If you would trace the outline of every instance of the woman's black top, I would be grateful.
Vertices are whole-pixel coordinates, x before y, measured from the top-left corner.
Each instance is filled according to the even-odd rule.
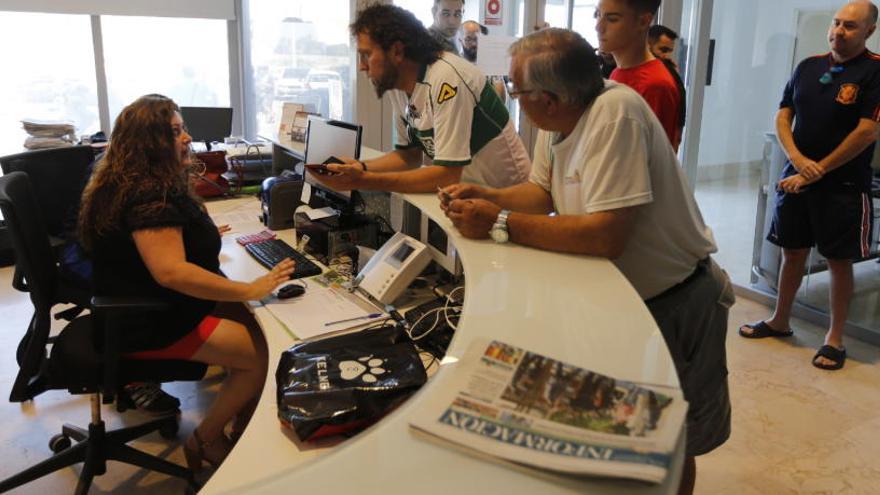
[[[115,230],[95,239],[93,246],[94,275],[93,280],[95,294],[109,296],[145,296],[162,298],[173,306],[170,311],[145,313],[126,319],[124,332],[120,339],[120,347],[124,351],[159,349],[172,344],[196,328],[199,322],[215,308],[215,301],[199,299],[162,287],[153,279],[138,252],[131,233],[146,228],[181,227],[186,260],[207,270],[219,274],[219,256],[221,241],[217,228],[201,205],[185,193],[148,193],[130,199],[124,208],[119,224]]]

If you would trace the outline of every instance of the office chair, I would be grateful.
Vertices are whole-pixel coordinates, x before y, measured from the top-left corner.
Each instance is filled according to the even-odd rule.
[[[90,165],[94,159],[93,149],[88,146],[71,147],[32,151],[0,157],[0,165],[5,175],[18,171],[27,173],[53,247],[60,252],[66,242],[65,232],[74,228],[73,221],[79,208],[81,194],[88,178]],[[90,283],[75,276],[66,270],[62,270],[56,280],[55,298],[47,308],[36,308],[29,331],[24,334],[17,350],[17,358],[22,371],[14,384],[10,400],[15,401],[27,400],[33,397],[34,391],[26,391],[27,386],[36,387],[40,384],[28,384],[25,380],[33,375],[35,363],[22,363],[34,328],[49,326],[49,311],[54,304],[70,303],[75,306],[56,315],[56,319],[61,318],[72,320],[89,304],[91,296]],[[13,287],[22,292],[28,292],[28,287],[18,266],[16,266],[13,278]],[[4,235],[11,247],[8,230],[4,224]]]
[[[28,330],[32,333],[26,346],[14,388],[19,387],[9,399],[14,402],[29,400],[45,390],[65,389],[74,394],[92,393],[91,406],[92,420],[87,429],[65,424],[61,433],[49,440],[54,456],[0,482],[1,493],[76,463],[84,463],[75,493],[86,494],[93,478],[106,472],[106,461],[115,460],[183,478],[193,486],[192,474],[183,467],[127,446],[126,442],[157,430],[166,438],[176,435],[179,420],[174,414],[141,425],[107,432],[101,417],[100,403],[111,403],[123,384],[138,381],[200,380],[208,367],[201,363],[170,360],[132,360],[121,357],[118,348],[119,333],[124,330],[126,318],[137,312],[162,310],[165,306],[159,301],[134,298],[93,298],[90,315],[77,317],[61,331],[48,352],[50,310],[59,300],[59,270],[40,211],[27,175],[22,172],[13,172],[0,178],[0,210],[6,221],[16,254],[16,267],[22,274],[36,312]]]
[[[31,151],[0,157],[0,167],[5,175],[18,170],[27,173],[43,216],[53,247],[57,248],[59,256],[69,241],[67,234],[75,229],[75,221],[79,208],[81,195],[90,174],[90,167],[95,157],[94,150],[89,146],[76,146],[71,147]],[[88,280],[78,280],[66,272],[65,280],[71,284],[79,284],[84,291],[90,286]],[[70,321],[81,312],[76,307],[56,316]],[[14,277],[16,288],[23,283],[20,272],[16,269]],[[74,302],[78,308],[82,308],[88,305],[88,299],[83,300],[59,302]],[[8,238],[8,232],[2,231],[0,235]]]
[[[33,151],[0,157],[0,165],[4,174],[19,170],[29,173],[32,178],[42,209],[50,224],[49,233],[58,238],[54,240],[55,244],[59,244],[66,212],[74,205],[78,205],[81,192],[84,185],[89,164],[93,161],[94,153],[91,147],[87,146],[72,147]],[[13,251],[3,221],[0,219],[0,266],[8,266],[14,263]]]
[[[27,173],[42,213],[49,235],[61,238],[65,232],[65,223],[70,220],[78,209],[81,195],[88,177],[89,167],[96,157],[91,146],[73,146],[73,147],[39,150],[0,157],[0,167],[5,175],[15,171],[21,171]]]

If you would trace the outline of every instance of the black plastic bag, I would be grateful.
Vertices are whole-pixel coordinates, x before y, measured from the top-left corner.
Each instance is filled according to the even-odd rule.
[[[292,427],[301,440],[357,431],[373,423],[402,402],[425,382],[427,378],[419,354],[400,329],[390,326],[298,344],[283,352],[276,372],[278,414],[282,422]]]

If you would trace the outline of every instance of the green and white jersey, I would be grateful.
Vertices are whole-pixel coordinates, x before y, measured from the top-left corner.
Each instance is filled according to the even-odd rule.
[[[475,66],[452,53],[444,52],[440,59],[424,68],[411,96],[400,90],[388,91],[394,109],[397,134],[395,149],[419,147],[432,161],[435,166],[466,166],[462,175],[462,181],[500,188],[522,183],[528,179],[531,165],[528,155],[512,124],[506,108],[483,73]]]

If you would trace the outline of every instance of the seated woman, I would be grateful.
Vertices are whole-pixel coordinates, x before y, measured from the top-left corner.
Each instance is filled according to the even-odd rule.
[[[249,283],[228,280],[219,271],[220,231],[207,214],[205,208],[189,187],[188,170],[191,165],[190,138],[175,102],[161,95],[145,95],[126,107],[117,118],[107,153],[97,165],[83,195],[79,221],[80,238],[91,253],[94,264],[93,282],[96,295],[161,297],[172,305],[171,310],[134,317],[121,338],[122,348],[129,356],[145,359],[180,359],[197,361],[226,367],[229,372],[215,400],[183,447],[190,470],[199,471],[204,461],[217,467],[229,452],[231,444],[222,431],[233,420],[233,431],[241,431],[248,421],[263,386],[267,370],[267,348],[260,329],[218,316],[232,312],[220,302],[242,302],[264,298],[293,272],[293,262],[288,259],[263,276]],[[238,303],[238,314],[248,314]]]

